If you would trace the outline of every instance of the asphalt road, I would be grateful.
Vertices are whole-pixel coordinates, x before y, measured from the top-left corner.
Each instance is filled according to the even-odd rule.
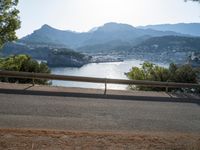
[[[67,93],[69,94],[34,91],[24,91],[11,89],[7,90],[0,87],[0,128],[33,128],[44,129],[79,130],[86,131],[84,130],[95,131],[122,131],[133,132],[137,131],[160,132],[169,132],[200,133],[200,106],[199,99],[192,101],[185,101],[181,102],[181,99],[173,99],[170,97],[159,97],[125,96],[115,95],[101,96],[101,94],[91,94]]]

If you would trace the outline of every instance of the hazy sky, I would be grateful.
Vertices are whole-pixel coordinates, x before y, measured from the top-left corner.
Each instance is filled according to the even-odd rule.
[[[53,27],[63,30],[83,31],[87,31],[93,27],[103,25],[104,23],[111,22],[126,23],[135,26],[151,24],[173,23],[188,22],[200,22],[200,4],[196,3],[190,2],[185,3],[184,0],[19,0],[18,8],[20,11],[20,18],[22,22],[21,29],[17,31],[17,35],[20,37],[24,36],[33,32],[33,30],[40,28],[43,24],[47,24]]]

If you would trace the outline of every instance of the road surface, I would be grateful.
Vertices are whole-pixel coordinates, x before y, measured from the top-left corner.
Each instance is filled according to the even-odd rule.
[[[170,132],[193,133],[200,133],[200,99],[196,97],[185,98],[185,96],[180,97],[165,93],[147,92],[115,91],[108,91],[108,95],[103,95],[103,91],[99,90],[72,88],[65,88],[38,86],[32,87],[29,85],[21,85],[0,83],[0,128],[23,128],[46,129],[71,130],[88,131],[118,131],[133,132],[137,131],[148,132]]]

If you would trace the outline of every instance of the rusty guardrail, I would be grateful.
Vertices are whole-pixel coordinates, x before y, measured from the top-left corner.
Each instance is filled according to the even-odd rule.
[[[57,75],[53,74],[37,73],[24,72],[10,71],[0,71],[0,77],[10,77],[21,78],[32,79],[34,85],[34,79],[40,79],[57,80],[70,81],[83,82],[100,83],[105,84],[105,92],[104,92],[106,95],[107,88],[107,84],[117,84],[134,85],[138,85],[152,87],[165,87],[167,92],[168,88],[200,88],[200,84],[184,83],[166,82],[153,81],[135,80],[118,79],[100,78],[91,77],[75,76]]]

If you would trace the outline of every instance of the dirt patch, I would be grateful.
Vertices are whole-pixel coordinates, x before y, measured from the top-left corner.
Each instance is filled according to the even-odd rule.
[[[90,149],[97,150],[105,149],[114,150],[158,150],[200,150],[200,135],[196,134],[183,134],[161,133],[115,133],[109,132],[111,133],[95,132],[77,132],[63,131],[41,130],[19,129],[0,129],[0,149],[3,150],[47,150],[60,150],[65,149],[86,150]]]

